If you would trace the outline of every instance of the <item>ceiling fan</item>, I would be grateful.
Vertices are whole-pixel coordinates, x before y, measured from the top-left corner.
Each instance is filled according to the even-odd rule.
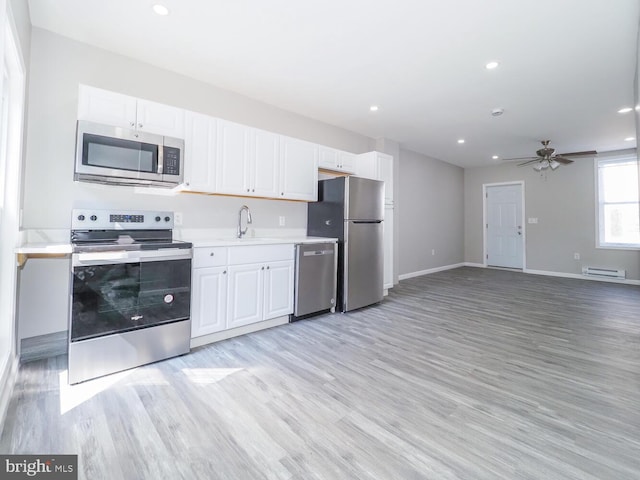
[[[520,166],[534,164],[533,169],[539,172],[548,168],[555,170],[561,165],[566,165],[571,163],[574,161],[568,157],[591,156],[598,154],[595,150],[559,154],[555,154],[555,149],[550,147],[549,146],[550,140],[542,140],[541,143],[543,147],[536,151],[536,157],[528,157],[505,159],[506,160],[528,160],[517,165]]]

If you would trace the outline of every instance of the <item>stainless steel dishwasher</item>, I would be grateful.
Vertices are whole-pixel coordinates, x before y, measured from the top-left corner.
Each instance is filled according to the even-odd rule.
[[[336,242],[326,242],[325,243],[303,244],[296,245],[295,290],[294,313],[291,318],[292,321],[320,312],[329,310],[334,313],[336,302],[336,281],[337,267]]]

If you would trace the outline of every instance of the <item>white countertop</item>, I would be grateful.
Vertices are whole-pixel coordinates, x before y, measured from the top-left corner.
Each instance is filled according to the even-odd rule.
[[[284,237],[244,237],[240,239],[232,237],[212,238],[204,238],[193,240],[184,239],[192,242],[195,247],[233,246],[254,245],[283,244],[308,244],[313,243],[336,242],[336,238],[313,237],[303,236],[286,236]],[[15,249],[16,254],[45,256],[49,255],[54,256],[64,255],[72,253],[72,247],[70,243],[28,242]]]
[[[287,236],[285,237],[244,237],[240,239],[232,237],[190,240],[193,244],[195,248],[202,247],[235,246],[262,245],[277,244],[306,244],[332,242],[336,242],[337,238],[314,237],[304,236]]]

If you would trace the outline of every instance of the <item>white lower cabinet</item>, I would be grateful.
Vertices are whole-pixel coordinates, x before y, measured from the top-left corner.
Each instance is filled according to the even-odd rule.
[[[248,265],[229,266],[229,288],[228,293],[227,328],[233,328],[254,323],[263,320],[263,305],[264,265],[252,264]]]
[[[264,271],[264,292],[263,317],[265,320],[293,313],[294,266],[294,260],[286,261],[272,262],[267,265]]]
[[[197,268],[193,270],[191,315],[192,325],[192,337],[215,333],[226,329],[227,297],[228,284],[227,281],[227,266],[223,267],[217,267]]]
[[[192,284],[192,338],[248,325],[293,313],[294,277],[294,244],[289,244],[228,247],[194,248]]]

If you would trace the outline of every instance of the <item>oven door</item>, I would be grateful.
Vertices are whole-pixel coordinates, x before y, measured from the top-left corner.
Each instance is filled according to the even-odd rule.
[[[184,320],[190,318],[191,249],[168,249],[166,250],[102,252],[92,253],[77,253],[72,255],[72,276],[70,328],[70,341],[74,342]]]

